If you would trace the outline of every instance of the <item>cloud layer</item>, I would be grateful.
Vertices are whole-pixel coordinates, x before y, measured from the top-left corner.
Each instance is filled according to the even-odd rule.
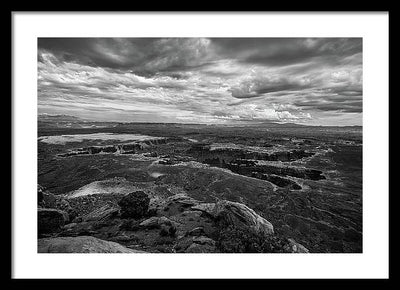
[[[154,38],[39,38],[38,43],[38,104],[40,113],[69,114],[94,120],[111,121],[144,122],[227,123],[277,121],[321,125],[361,125],[362,115],[362,39],[326,38],[165,38],[158,39]]]

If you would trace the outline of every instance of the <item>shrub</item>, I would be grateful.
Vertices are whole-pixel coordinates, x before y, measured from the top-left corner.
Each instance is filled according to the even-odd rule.
[[[150,199],[145,192],[141,191],[138,191],[130,193],[129,194],[121,198],[121,199],[118,203],[118,204],[121,208],[121,216],[125,218],[135,218],[135,219],[143,217],[147,214],[149,207]]]
[[[169,236],[169,231],[167,229],[163,228],[162,228],[159,234],[161,235],[159,236]]]
[[[176,227],[174,226],[164,226],[164,224],[161,228],[160,232],[160,236],[169,237],[175,237],[176,233]]]
[[[140,225],[139,227],[140,222],[132,219],[126,219],[125,221],[124,219],[119,227],[120,230],[132,231],[136,231],[136,230],[140,229]]]
[[[174,227],[170,227],[168,233],[169,231],[169,236],[174,237],[175,237],[177,229],[175,228],[177,227],[172,226]]]
[[[151,210],[150,208],[146,214],[146,217],[150,217],[158,215],[157,214],[157,209],[153,208]]]
[[[221,252],[228,253],[283,253],[284,249],[283,248],[285,244],[279,237],[258,233],[253,230],[249,228],[241,228],[230,227],[223,229],[218,233],[217,242],[217,247]]]
[[[167,236],[160,236],[155,239],[155,245],[172,245],[174,243],[175,239],[173,237]]]

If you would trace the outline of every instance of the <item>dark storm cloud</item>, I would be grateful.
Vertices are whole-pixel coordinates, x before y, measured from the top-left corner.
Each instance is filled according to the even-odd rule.
[[[329,92],[331,92],[344,97],[362,97],[362,90],[361,86],[357,86],[356,88],[349,87],[331,88],[330,87]]]
[[[176,71],[200,67],[207,64],[206,58],[210,56],[214,59],[233,58],[243,62],[271,65],[292,65],[298,63],[306,63],[313,60],[329,63],[334,62],[338,63],[351,56],[362,52],[362,39],[358,38],[227,38],[213,38],[209,39],[193,38],[73,38],[39,38],[38,43],[39,49],[49,50],[61,60],[81,63],[86,65],[124,69],[135,69],[139,67],[145,70],[158,69]]]
[[[362,39],[358,38],[299,38],[295,39],[285,38],[220,38],[211,40],[217,47],[220,54],[232,57],[238,57],[240,61],[257,64],[262,64],[274,66],[287,65],[292,65],[298,63],[304,63],[315,60],[328,63],[340,63],[345,57],[354,55],[361,52],[362,48]]]
[[[293,103],[296,106],[308,110],[331,111],[338,111],[352,113],[362,113],[362,101],[353,101],[345,100],[341,99],[337,100],[330,99],[329,101],[323,100],[318,100],[298,102]]]
[[[227,57],[235,55],[239,62],[259,67],[270,68],[252,74],[247,78],[236,84],[229,90],[234,98],[252,98],[272,93],[281,93],[286,94],[291,91],[303,90],[310,88],[330,90],[330,93],[337,93],[343,95],[353,96],[362,94],[361,54],[362,50],[362,39],[358,38],[341,39],[333,38],[326,38],[318,39],[312,38],[290,39],[245,39],[213,39],[213,43],[218,47],[218,53]]]
[[[276,79],[263,76],[258,76],[244,81],[237,86],[233,87],[229,90],[232,94],[233,97],[241,99],[242,98],[255,98],[268,93],[294,91],[304,89],[309,87],[309,84],[293,79],[288,79],[284,77],[274,78]]]
[[[56,57],[62,61],[71,62],[75,62],[86,65],[114,68],[128,68],[144,61],[143,59],[144,51],[148,51],[152,45],[153,39],[135,39],[134,43],[127,39],[122,39],[120,42],[118,39],[106,38],[39,38],[38,43],[39,49],[51,51]]]
[[[207,48],[208,40],[197,38],[121,38],[40,38],[38,41],[39,50],[46,50],[51,52],[56,56],[59,61],[74,62],[95,67],[103,67],[115,69],[128,70],[144,75],[151,75],[156,72],[165,70],[168,71],[176,71],[187,70],[204,65],[202,60],[207,57]]]

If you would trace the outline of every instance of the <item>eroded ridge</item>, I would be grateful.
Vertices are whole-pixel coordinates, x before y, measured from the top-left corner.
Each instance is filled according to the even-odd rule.
[[[242,146],[231,144],[213,144],[195,143],[190,147],[189,153],[193,154],[202,159],[209,160],[215,159],[227,161],[238,159],[250,159],[270,161],[274,161],[289,162],[298,160],[304,158],[313,156],[316,152],[309,152],[302,149],[298,149],[286,150],[280,147],[264,147]]]
[[[99,153],[108,154],[135,154],[141,152],[145,149],[149,147],[167,143],[167,138],[159,139],[147,140],[138,142],[134,142],[125,144],[120,144],[101,146],[94,146],[79,148],[75,148],[70,150],[66,153],[58,154],[59,157],[65,157],[79,155],[84,155],[101,154]]]
[[[294,161],[313,156],[316,152],[309,152],[301,149],[287,150],[282,150],[282,148],[261,148],[258,152],[256,147],[224,145],[220,144],[193,144],[188,152],[201,162],[209,165],[228,169],[235,173],[246,176],[268,181],[280,187],[298,190],[303,189],[293,178],[313,180],[321,180],[326,178],[321,171],[297,166],[290,166],[284,164]]]

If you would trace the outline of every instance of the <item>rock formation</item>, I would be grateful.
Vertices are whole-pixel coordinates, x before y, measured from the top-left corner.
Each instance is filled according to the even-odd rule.
[[[121,215],[124,217],[140,218],[146,214],[149,208],[149,206],[150,200],[146,193],[142,191],[137,191],[135,192],[129,193],[129,194],[121,199],[118,204],[121,208]]]
[[[66,153],[62,153],[57,156],[61,157],[67,157],[77,155],[89,155],[102,153],[115,154],[133,154],[143,152],[144,149],[148,147],[162,144],[166,144],[168,140],[165,138],[156,138],[158,139],[146,140],[143,141],[124,144],[109,145],[103,146],[94,146],[79,148],[71,149]]]
[[[285,240],[276,235],[272,224],[253,210],[244,204],[225,200],[220,200],[213,203],[206,203],[195,199],[184,193],[180,193],[169,196],[155,196],[151,198],[148,194],[142,191],[137,191],[125,195],[97,194],[96,198],[89,196],[69,198],[68,203],[77,211],[77,216],[70,224],[66,213],[58,209],[38,208],[41,237],[38,248],[38,252],[81,253],[129,253],[142,252],[195,253],[216,253],[238,248],[241,244],[246,242],[246,232],[250,232],[257,241],[263,245],[260,251],[295,253],[305,253],[309,251],[293,240]],[[232,245],[232,240],[228,245],[220,242],[221,232],[228,228],[236,230],[236,235]],[[149,211],[149,204],[153,205]]]
[[[203,144],[195,143],[187,152],[195,157],[198,161],[209,165],[228,169],[235,173],[268,181],[280,187],[296,190],[303,188],[297,183],[289,178],[291,177],[312,180],[320,180],[325,178],[321,171],[307,168],[283,165],[282,163],[294,161],[312,156],[316,153],[306,151],[301,149],[297,149],[282,151],[271,150],[271,152],[265,152],[261,148],[259,152],[253,148],[249,149],[244,148],[232,148],[223,146],[213,149],[211,145],[207,144]],[[167,166],[170,163],[163,161]]]
[[[48,238],[38,239],[38,252],[41,253],[144,253],[144,251],[135,250],[127,248],[115,242],[106,241],[90,236],[81,236],[77,237],[66,237]]]
[[[245,205],[240,203],[225,200],[221,200],[214,204],[201,204],[197,206],[192,207],[192,209],[204,211],[211,215],[220,222],[227,226],[232,226],[240,228],[251,228],[258,232],[268,234],[274,234],[273,225],[269,222],[263,218],[254,211]]]
[[[38,235],[43,234],[55,232],[59,231],[65,223],[69,221],[69,218],[67,213],[63,211],[57,209],[45,208],[38,208]]]

